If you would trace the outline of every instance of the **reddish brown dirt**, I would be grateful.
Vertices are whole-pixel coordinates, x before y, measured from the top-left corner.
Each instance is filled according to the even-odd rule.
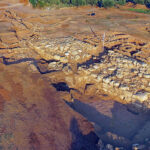
[[[88,147],[95,150],[96,149],[95,144],[97,138],[93,131],[92,125],[88,123],[85,119],[75,112],[70,108],[57,96],[57,92],[44,81],[43,81],[38,73],[32,74],[27,71],[24,65],[5,66],[0,63],[0,69],[4,71],[0,72],[0,122],[0,136],[1,140],[0,144],[2,149],[9,149],[13,150],[16,149],[25,150],[29,149],[44,150],[59,150],[80,149],[83,147]]]

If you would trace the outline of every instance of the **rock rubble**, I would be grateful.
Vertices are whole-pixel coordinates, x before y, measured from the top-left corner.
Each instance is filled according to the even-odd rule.
[[[139,102],[138,107],[143,107],[144,104],[148,108],[150,107],[149,103],[150,99],[150,88],[149,84],[150,80],[150,64],[142,61],[133,57],[122,54],[124,53],[119,53],[119,51],[112,50],[105,46],[103,52],[100,51],[99,45],[95,46],[83,42],[79,40],[72,37],[65,37],[67,38],[54,39],[49,42],[45,41],[34,43],[33,48],[41,57],[47,61],[54,60],[55,62],[48,63],[49,69],[51,68],[62,71],[65,75],[64,79],[70,88],[78,89],[82,94],[86,89],[86,93],[90,92],[89,88],[85,89],[86,85],[91,84],[96,88],[96,93],[102,90],[106,93],[113,96],[119,97],[118,100],[120,100],[124,103],[135,103]],[[74,72],[74,75],[71,74]]]

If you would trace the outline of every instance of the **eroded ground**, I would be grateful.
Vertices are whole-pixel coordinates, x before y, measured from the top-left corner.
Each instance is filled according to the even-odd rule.
[[[29,6],[15,6],[9,3],[4,6],[0,7],[0,51],[1,63],[10,68],[17,64],[23,68],[27,68],[26,71],[32,74],[39,74],[41,79],[45,79],[48,84],[53,86],[57,91],[53,92],[57,95],[76,111],[80,113],[94,124],[97,133],[105,144],[109,143],[118,146],[128,147],[137,142],[141,144],[145,143],[145,139],[150,138],[149,123],[148,117],[150,104],[150,41],[150,15],[135,13],[112,8],[108,10],[97,8],[86,7],[80,8],[65,8],[53,10],[34,10]],[[87,15],[94,11],[97,14],[94,16]],[[16,81],[23,83],[22,79],[16,79]],[[5,108],[2,100],[2,110]],[[31,83],[25,80],[26,85]],[[25,72],[24,79],[27,74]],[[20,90],[16,90],[17,94]],[[7,111],[3,112],[7,115]],[[30,99],[30,95],[27,97]]]

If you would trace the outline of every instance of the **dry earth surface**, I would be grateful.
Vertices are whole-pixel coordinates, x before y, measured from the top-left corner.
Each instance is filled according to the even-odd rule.
[[[122,146],[127,149],[131,149],[132,144],[139,143],[142,149],[148,149],[149,145],[150,131],[149,111],[150,103],[150,15],[137,13],[128,11],[123,8],[117,9],[113,8],[109,9],[90,7],[51,9],[32,9],[32,7],[26,4],[19,3],[19,1],[6,1],[0,0],[0,56],[1,66],[0,81],[1,122],[2,129],[1,138],[2,138],[1,149],[24,150],[28,149],[43,150],[61,150],[103,149],[110,149],[111,146],[105,144],[111,144],[115,147]],[[96,146],[97,138],[93,131],[93,128],[90,122],[94,125],[95,131],[100,138],[98,146]],[[94,11],[96,16],[88,15]],[[81,116],[82,115],[89,120],[89,122]]]

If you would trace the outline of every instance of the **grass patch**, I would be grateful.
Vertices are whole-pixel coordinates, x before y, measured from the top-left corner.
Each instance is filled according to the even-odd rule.
[[[132,11],[140,13],[150,14],[150,10],[144,9],[137,9],[131,8],[127,10]]]

